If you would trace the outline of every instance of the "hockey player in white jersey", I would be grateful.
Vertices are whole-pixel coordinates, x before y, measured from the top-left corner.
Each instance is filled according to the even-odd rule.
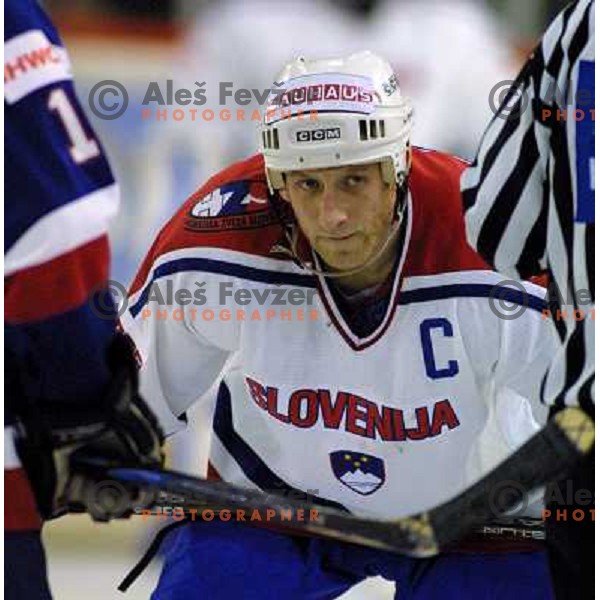
[[[286,92],[272,97],[261,126],[261,153],[218,174],[191,196],[159,234],[136,278],[123,322],[140,352],[142,389],[169,433],[181,429],[184,412],[220,378],[213,425],[209,472],[229,482],[266,491],[310,493],[315,502],[362,514],[392,519],[430,508],[456,495],[536,430],[526,399],[537,401],[537,383],[557,345],[553,327],[543,317],[543,289],[525,282],[523,292],[510,291],[465,242],[459,182],[465,163],[451,156],[410,146],[412,109],[388,63],[367,51],[341,59],[290,62],[277,77]],[[342,543],[287,535],[242,523],[217,521],[186,523],[170,535],[165,565],[154,598],[335,598],[369,575],[378,575],[395,582],[397,599],[552,598],[544,548],[534,544],[482,546],[472,542],[431,560],[410,559]],[[494,299],[508,293],[519,314],[501,315]],[[497,449],[492,461],[485,459],[491,446]]]

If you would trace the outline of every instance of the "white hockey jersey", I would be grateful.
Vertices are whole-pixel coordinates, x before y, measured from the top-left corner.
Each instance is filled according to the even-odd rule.
[[[340,307],[328,280],[310,273],[281,252],[282,228],[268,198],[262,158],[257,155],[218,174],[188,200],[158,236],[135,280],[123,324],[138,346],[142,363],[142,391],[170,433],[181,427],[180,416],[220,377],[210,456],[211,465],[225,481],[279,493],[299,489],[326,503],[359,513],[391,518],[434,506],[457,493],[491,466],[486,447],[504,448],[493,453],[493,463],[534,431],[535,423],[523,398],[538,402],[538,383],[557,346],[553,325],[543,314],[543,289],[526,283],[526,293],[511,293],[520,318],[500,319],[489,298],[507,290],[499,285],[503,277],[491,271],[466,244],[459,188],[464,162],[437,152],[414,149],[403,242],[389,291],[375,311],[369,327],[358,327]],[[491,420],[503,439],[487,437]],[[301,247],[308,260],[311,250]]]

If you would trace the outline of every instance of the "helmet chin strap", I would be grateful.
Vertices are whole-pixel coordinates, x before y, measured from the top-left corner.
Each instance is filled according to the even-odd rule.
[[[286,248],[277,247],[278,251],[284,251],[291,256],[297,264],[308,271],[312,274],[322,276],[326,278],[337,279],[357,274],[362,272],[377,262],[388,248],[398,232],[403,222],[406,205],[407,190],[406,179],[397,190],[397,198],[395,212],[388,234],[378,250],[361,265],[350,269],[338,271],[331,271],[322,269],[316,266],[316,261],[302,261],[297,251],[297,246],[299,238],[299,228],[297,224],[293,226],[291,232],[286,229],[286,234],[290,247]],[[316,255],[316,251],[312,249],[313,255]]]

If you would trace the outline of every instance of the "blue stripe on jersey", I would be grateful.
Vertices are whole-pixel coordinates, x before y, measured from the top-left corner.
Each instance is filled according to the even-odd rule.
[[[262,490],[268,493],[275,493],[297,500],[308,493],[288,485],[272,471],[234,429],[231,402],[231,395],[228,387],[224,381],[220,384],[213,423],[213,430],[223,445],[238,464],[246,476]],[[347,508],[337,502],[311,495],[311,501],[318,505],[325,506],[348,512]]]
[[[466,297],[493,298],[527,307],[540,312],[548,308],[546,301],[542,298],[527,293],[523,293],[513,288],[487,284],[452,284],[428,288],[402,291],[399,298],[398,304],[403,305],[414,303],[449,299],[459,297]]]
[[[26,397],[31,400],[50,403],[54,401],[70,402],[80,407],[101,401],[106,391],[106,384],[110,380],[106,357],[106,348],[114,333],[114,319],[100,319],[88,302],[78,308],[39,322],[15,325],[5,325],[5,393],[7,410],[5,416],[10,422],[9,406],[18,406],[21,398]]]
[[[595,106],[595,62],[582,60],[579,66],[579,72],[577,96],[577,108],[585,115],[583,119],[576,119],[576,132],[575,157],[577,177],[576,211],[575,218],[576,222],[595,223],[595,184],[594,180],[595,162],[595,122],[586,110],[586,108]],[[583,95],[584,90],[588,96],[584,102]]]
[[[14,104],[5,104],[5,188],[7,209],[5,215],[5,252],[39,219],[54,210],[76,199],[114,183],[110,167],[87,119],[76,97],[72,81],[61,81],[36,90]],[[42,30],[53,43],[62,46],[57,32],[36,3],[23,0],[8,1],[5,6],[5,41],[21,33],[35,29]],[[60,115],[48,107],[49,93],[57,88],[63,91],[88,139],[93,139],[98,144],[99,154],[81,163],[76,163],[70,153],[71,142]]]
[[[162,264],[155,269],[151,280],[143,290],[138,300],[129,310],[134,318],[138,315],[146,303],[154,282],[161,278],[181,272],[192,271],[225,275],[257,282],[277,285],[282,284],[302,287],[315,288],[317,284],[315,276],[273,271],[211,259],[197,258],[182,258]]]
[[[154,282],[160,279],[180,272],[191,271],[228,275],[234,277],[263,283],[284,284],[310,288],[315,288],[317,284],[315,276],[271,271],[212,259],[194,258],[182,258],[162,264],[154,270],[152,278],[146,286],[137,301],[129,310],[133,317],[137,316],[146,304]],[[544,299],[509,287],[487,284],[452,284],[433,287],[402,291],[397,304],[404,305],[414,303],[462,297],[496,298],[530,308],[541,312],[549,307]]]

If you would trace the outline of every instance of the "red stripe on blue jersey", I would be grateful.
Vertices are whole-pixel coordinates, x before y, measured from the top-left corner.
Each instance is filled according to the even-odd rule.
[[[95,293],[94,289],[106,281],[108,266],[108,241],[105,235],[64,255],[35,267],[18,272],[5,280],[5,392],[7,400],[4,423],[12,423],[22,397],[42,402],[62,401],[80,406],[99,401],[105,393],[110,374],[106,360],[106,351],[116,326],[116,309],[110,295],[104,291]],[[96,299],[102,295],[102,317],[98,312]]]
[[[31,488],[26,475],[23,469],[4,470],[5,503],[4,508],[4,529],[13,531],[34,530],[39,530],[41,527],[41,519],[39,515]]]
[[[85,303],[94,289],[107,280],[109,256],[108,241],[106,236],[101,237],[43,264],[20,271],[5,280],[5,321],[12,324],[39,321],[72,310]]]

